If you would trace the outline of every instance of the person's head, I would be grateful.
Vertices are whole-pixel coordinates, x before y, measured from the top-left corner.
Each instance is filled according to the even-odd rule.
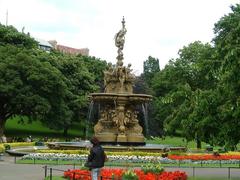
[[[97,145],[101,144],[100,143],[97,137],[93,136],[90,141],[94,146]]]

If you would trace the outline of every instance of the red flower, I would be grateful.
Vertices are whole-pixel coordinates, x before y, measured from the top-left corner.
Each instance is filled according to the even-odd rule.
[[[134,170],[139,179],[140,180],[186,180],[187,178],[187,176],[185,172],[176,171],[172,172],[165,172],[158,174],[151,173],[143,174],[145,173],[141,170]],[[70,180],[72,180],[74,175],[75,175],[75,180],[91,180],[91,178],[90,171],[86,170],[74,169],[76,170],[69,170],[64,172],[64,177],[66,178],[70,178]],[[116,168],[112,169],[108,168],[103,168],[101,171],[102,180],[108,180],[114,177],[114,179],[121,179],[123,174],[126,170],[127,169],[122,169]]]

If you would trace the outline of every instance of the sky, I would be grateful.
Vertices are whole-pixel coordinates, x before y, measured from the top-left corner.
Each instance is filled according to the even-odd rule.
[[[20,32],[24,26],[24,33],[29,32],[32,37],[48,40],[56,40],[59,44],[69,46],[75,48],[89,48],[90,52],[90,56],[94,56],[101,59],[116,64],[117,48],[114,42],[114,36],[122,27],[121,21],[123,16],[125,17],[127,32],[125,36],[124,55],[124,66],[131,62],[134,74],[140,74],[143,70],[143,62],[150,56],[159,59],[161,70],[167,64],[170,59],[178,57],[178,51],[182,48],[190,43],[198,40],[204,43],[210,42],[214,36],[213,30],[214,24],[222,17],[230,12],[230,6],[240,2],[239,0],[0,0],[0,23],[6,25],[6,14],[8,14],[8,25],[14,25]]]

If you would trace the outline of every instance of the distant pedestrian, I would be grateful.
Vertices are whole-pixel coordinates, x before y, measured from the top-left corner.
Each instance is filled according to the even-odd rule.
[[[99,175],[100,177],[101,168],[104,167],[104,163],[106,158],[106,154],[105,154],[104,150],[100,144],[99,140],[95,137],[92,137],[90,141],[92,144],[93,145],[91,149],[90,148],[90,153],[89,155],[86,163],[85,166],[87,166],[91,171],[92,180],[98,180]]]

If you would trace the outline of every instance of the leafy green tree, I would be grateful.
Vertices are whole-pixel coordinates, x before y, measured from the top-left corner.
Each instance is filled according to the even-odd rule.
[[[12,26],[5,26],[1,24],[0,25],[0,45],[9,44],[10,44],[14,45],[28,48],[32,48],[37,47],[37,42],[32,38],[30,36],[23,33],[18,32],[17,29]]]
[[[69,99],[66,103],[69,108],[72,111],[73,115],[70,121],[65,122],[65,124],[63,124],[64,133],[65,137],[67,135],[67,131],[74,122],[79,122],[84,119],[86,119],[88,106],[88,97],[89,93],[96,91],[99,87],[95,85],[95,81],[97,78],[97,74],[96,72],[96,76],[89,72],[89,70],[86,64],[86,60],[91,61],[91,57],[74,56],[64,55],[65,54],[59,55],[53,54],[52,58],[47,58],[46,62],[47,61],[53,62],[52,63],[52,65],[59,69],[62,74],[64,75],[65,79],[65,83],[67,84],[68,88],[68,89],[71,93],[69,97]],[[94,59],[92,63],[98,64],[94,61],[96,59]],[[53,58],[52,60],[50,59]]]
[[[159,62],[159,60],[150,56],[149,56],[147,60],[145,62],[144,60],[143,70],[143,74],[144,78],[147,83],[147,84],[151,85],[151,81],[154,76],[154,74],[160,71]]]
[[[0,118],[0,136],[2,136],[4,132],[4,128],[6,121],[10,118],[18,115],[23,116],[27,116],[31,119],[40,119],[49,123],[49,126],[58,126],[55,121],[62,122],[67,121],[72,118],[72,113],[66,103],[71,92],[68,89],[67,85],[64,80],[65,78],[58,69],[54,68],[49,62],[41,62],[37,56],[38,52],[30,49],[20,48],[10,45],[6,45],[4,46],[0,46]]]
[[[189,140],[195,139],[198,143],[198,147],[200,147],[200,140],[204,140],[203,139],[202,135],[195,130],[198,129],[197,124],[192,122],[198,120],[191,114],[195,112],[195,102],[194,100],[198,94],[199,91],[210,89],[216,85],[216,75],[218,71],[212,67],[216,66],[215,55],[215,50],[208,44],[204,44],[198,41],[197,41],[182,48],[179,52],[179,58],[175,60],[171,60],[167,66],[163,70],[156,74],[152,82],[152,86],[157,96],[155,101],[156,103],[157,112],[156,116],[158,116],[160,121],[164,122],[166,129],[170,134],[174,134],[177,130],[181,130],[182,134]],[[197,127],[187,129],[186,126],[186,121]],[[199,121],[201,121],[201,117],[198,117]]]
[[[221,130],[219,133],[219,143],[225,144],[227,148],[231,149],[235,149],[237,144],[240,140],[240,131],[239,133],[240,123],[239,119],[240,117],[240,109],[239,105],[240,99],[240,91],[239,93],[240,85],[240,79],[239,75],[240,63],[240,50],[239,52],[240,44],[240,20],[239,22],[240,14],[240,4],[236,4],[235,6],[231,6],[232,12],[226,15],[219,20],[215,25],[214,31],[216,35],[214,39],[215,46],[217,50],[219,59],[222,59],[223,61],[220,74],[221,72],[220,80],[218,88],[218,92],[221,94],[222,100],[221,104],[219,106],[220,112],[220,116],[219,120],[221,123]]]
[[[94,75],[95,79],[94,81],[96,85],[101,89],[99,89],[102,93],[104,89],[104,84],[103,80],[104,76],[103,73],[107,68],[107,62],[99,59],[100,58],[85,56],[78,56],[84,63],[86,66],[89,72],[93,75]]]
[[[39,119],[47,126],[53,129],[64,129],[65,136],[69,127],[75,122],[79,122],[86,117],[88,104],[88,94],[97,90],[98,88],[97,84],[102,80],[101,70],[106,66],[105,62],[93,57],[81,56],[73,56],[60,53],[55,51],[48,53],[36,48],[37,43],[27,35],[18,32],[14,27],[10,26],[5,27],[1,25],[0,30],[0,100],[0,137],[4,132],[5,122],[15,116],[27,116],[31,120]]]
[[[141,94],[148,94],[152,95],[153,93],[152,89],[149,86],[144,79],[144,75],[142,73],[140,76],[136,76],[136,77],[133,88],[134,93]]]

